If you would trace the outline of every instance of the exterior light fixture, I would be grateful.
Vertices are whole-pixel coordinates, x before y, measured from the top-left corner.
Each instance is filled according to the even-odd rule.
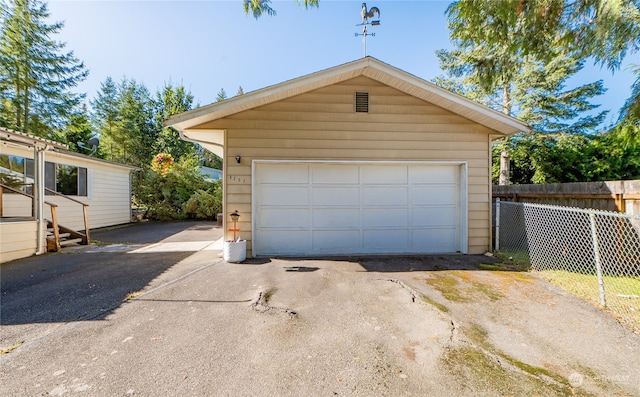
[[[237,163],[240,163],[241,161],[241,157],[240,155],[236,155],[235,158]]]

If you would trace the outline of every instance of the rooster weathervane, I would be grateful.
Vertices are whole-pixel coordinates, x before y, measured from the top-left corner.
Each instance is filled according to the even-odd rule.
[[[355,26],[363,26],[363,30],[362,33],[355,33],[355,37],[363,36],[364,53],[364,57],[368,56],[367,55],[366,48],[366,42],[367,36],[375,36],[375,33],[367,33],[367,25],[376,26],[380,26],[380,10],[374,6],[368,9],[366,3],[362,3],[362,12],[361,10],[362,23]],[[378,20],[372,20],[377,13]]]

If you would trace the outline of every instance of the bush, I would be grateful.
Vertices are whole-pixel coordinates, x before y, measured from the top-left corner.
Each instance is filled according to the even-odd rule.
[[[183,206],[183,211],[196,219],[214,219],[217,214],[222,210],[222,199],[221,194],[219,195],[215,194],[215,190],[222,190],[214,188],[214,194],[208,191],[200,190],[196,191]]]
[[[221,182],[215,182],[207,181],[200,173],[198,167],[198,159],[195,155],[183,156],[174,163],[170,171],[166,172],[164,175],[149,168],[136,175],[133,185],[134,195],[134,202],[140,207],[146,208],[146,217],[159,220],[178,220],[190,218],[199,219],[213,219],[217,213],[221,211],[222,195]]]

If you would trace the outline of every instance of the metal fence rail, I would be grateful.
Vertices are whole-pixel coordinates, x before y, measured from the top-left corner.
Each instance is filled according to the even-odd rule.
[[[640,217],[611,212],[535,204],[498,201],[496,203],[496,250],[530,266],[532,270],[538,272],[549,281],[588,301],[610,310],[623,322],[640,332]]]

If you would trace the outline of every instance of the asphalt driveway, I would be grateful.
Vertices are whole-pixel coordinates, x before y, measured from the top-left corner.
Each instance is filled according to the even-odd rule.
[[[532,274],[513,271],[510,267],[485,256],[376,257],[317,259],[253,259],[241,264],[225,263],[221,257],[221,230],[211,223],[182,222],[166,224],[139,224],[93,233],[97,244],[2,265],[0,387],[6,395],[210,395],[233,396],[266,395],[358,395],[363,396],[446,395],[640,395],[640,339],[608,314],[559,290]]]

